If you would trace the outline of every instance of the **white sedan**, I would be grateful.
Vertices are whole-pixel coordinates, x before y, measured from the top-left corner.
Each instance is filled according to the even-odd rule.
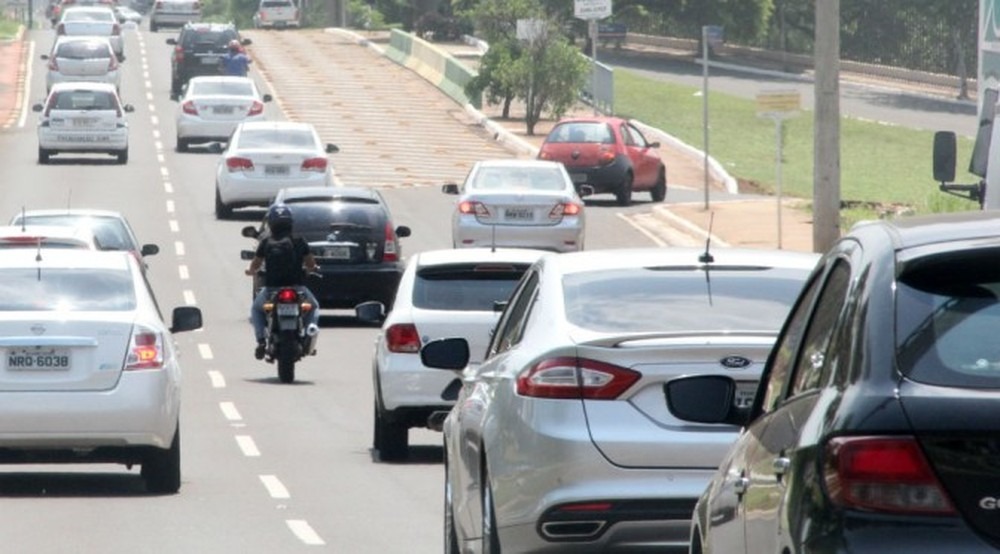
[[[500,314],[498,307],[507,300],[522,274],[545,252],[540,250],[472,248],[427,251],[411,256],[397,289],[395,300],[376,340],[373,364],[375,417],[373,446],[382,461],[399,460],[408,454],[408,429],[415,427],[434,427],[452,407],[457,390],[456,375],[425,367],[421,362],[419,352],[422,345],[435,338],[460,336],[469,342],[471,351],[477,354],[484,352],[492,330]],[[363,304],[357,311],[363,320],[372,320],[384,312],[384,305],[373,313]],[[437,423],[430,420],[437,413]]]
[[[96,6],[71,6],[62,11],[59,22],[55,26],[57,35],[76,36],[98,36],[107,37],[119,61],[124,61],[124,45],[121,25],[111,7],[95,5]]]
[[[561,163],[552,161],[504,159],[480,161],[474,164],[461,187],[455,184],[445,184],[442,189],[447,194],[459,195],[452,216],[452,241],[455,248],[478,247],[509,247],[536,248],[559,252],[582,250],[584,245],[585,221],[584,203],[578,195],[570,177]]]
[[[134,111],[131,105],[122,103],[114,85],[103,83],[68,82],[53,85],[44,104],[35,104],[31,109],[41,114],[37,127],[38,141],[38,164],[47,164],[52,155],[65,152],[76,153],[101,153],[115,155],[119,164],[125,164],[128,160],[128,125],[124,113]]]
[[[334,145],[322,142],[316,130],[311,124],[285,121],[256,121],[242,123],[238,125],[221,156],[216,169],[215,196],[215,211],[217,219],[225,219],[231,216],[234,208],[250,206],[267,207],[282,188],[333,186],[333,169],[326,155],[340,150]],[[216,142],[212,149],[221,149]]]
[[[0,463],[29,460],[39,463],[65,462],[139,464],[148,492],[175,493],[181,484],[179,412],[180,408],[180,369],[172,333],[197,329],[202,325],[201,311],[189,306],[174,308],[171,327],[167,327],[135,258],[124,252],[99,252],[71,249],[10,249],[0,253]]]
[[[43,54],[40,59],[47,60],[46,91],[50,91],[53,85],[61,82],[78,81],[102,82],[112,84],[120,90],[121,78],[121,66],[107,38],[87,36],[59,36],[55,42],[49,54]]]
[[[264,121],[264,103],[272,100],[271,95],[260,93],[252,78],[237,76],[198,76],[190,80],[182,96],[177,98],[179,105],[176,114],[176,151],[185,152],[191,144],[204,143],[216,141],[226,142],[240,121]]]

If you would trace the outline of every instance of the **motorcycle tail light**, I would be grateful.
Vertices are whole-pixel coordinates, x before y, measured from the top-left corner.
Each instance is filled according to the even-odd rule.
[[[522,371],[516,378],[516,392],[522,396],[542,398],[562,399],[615,400],[640,378],[641,374],[633,370],[598,361],[572,357],[556,357],[542,360]]]
[[[125,362],[124,370],[158,369],[163,367],[164,362],[163,345],[163,338],[161,334],[149,328],[142,326],[136,326],[133,330]]]
[[[388,351],[396,353],[418,353],[420,349],[420,337],[415,325],[407,323],[408,324],[396,324],[389,327],[386,331],[386,344]]]
[[[182,109],[183,113],[191,115],[198,115],[198,110],[193,101],[189,100],[182,103]]]
[[[277,302],[288,303],[293,303],[298,301],[298,293],[293,289],[289,289],[282,289],[277,293],[276,300]]]
[[[385,239],[383,253],[383,261],[391,262],[399,259],[398,243],[397,238],[391,224],[387,222],[385,225]],[[373,258],[374,257],[374,253],[368,257]]]
[[[231,157],[226,159],[226,165],[229,172],[246,171],[251,171],[254,169],[254,165],[251,159],[240,157]]]
[[[262,103],[258,101],[253,101],[248,111],[248,116],[260,115],[263,111],[264,107]]]
[[[308,172],[325,172],[328,165],[328,159],[321,157],[317,157],[313,158],[310,158],[303,161],[301,167],[301,171]]]

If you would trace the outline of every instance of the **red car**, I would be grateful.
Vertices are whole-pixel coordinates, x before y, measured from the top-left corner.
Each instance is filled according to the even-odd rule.
[[[658,150],[660,143],[647,141],[639,129],[624,118],[595,116],[565,119],[558,122],[549,133],[541,147],[538,158],[563,162],[581,196],[600,193],[614,193],[619,205],[625,206],[630,205],[633,191],[649,191],[653,202],[663,201],[667,192],[666,169]]]

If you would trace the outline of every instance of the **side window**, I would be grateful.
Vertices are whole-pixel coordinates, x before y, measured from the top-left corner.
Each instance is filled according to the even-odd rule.
[[[628,125],[622,124],[620,128],[620,132],[624,143],[629,146],[636,146],[636,141],[634,138]]]
[[[830,272],[827,283],[819,297],[800,352],[793,377],[792,394],[797,394],[814,389],[822,383],[830,368],[829,349],[831,341],[837,330],[837,324],[845,304],[850,282],[850,270],[846,262],[839,260]]]
[[[628,125],[627,128],[632,137],[632,139],[635,145],[641,147],[647,147],[649,143],[645,138],[643,134],[635,127],[631,125]]]
[[[489,358],[508,349],[520,341],[529,308],[534,298],[538,283],[538,276],[536,272],[529,270],[518,287],[513,293],[508,306],[497,325],[496,330],[484,359]]]

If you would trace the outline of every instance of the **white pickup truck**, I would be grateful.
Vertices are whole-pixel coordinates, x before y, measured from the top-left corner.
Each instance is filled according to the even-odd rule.
[[[299,10],[294,0],[261,0],[258,9],[253,18],[255,28],[300,27]]]

